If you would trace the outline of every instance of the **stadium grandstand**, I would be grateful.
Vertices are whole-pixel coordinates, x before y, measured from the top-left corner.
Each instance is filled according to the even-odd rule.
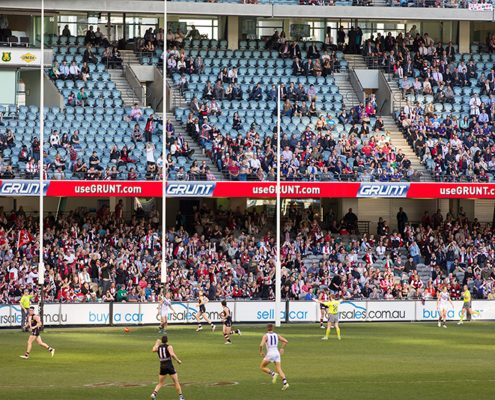
[[[24,398],[25,372],[17,355],[21,327],[42,335],[58,351],[50,364],[28,346],[44,343],[30,335],[25,361],[33,364],[32,384],[40,400],[56,398],[55,388],[70,398],[139,398],[149,395],[149,360],[137,353],[151,350],[157,327],[168,335],[184,361],[179,370],[187,398],[252,399],[258,378],[238,376],[255,365],[262,324],[270,323],[289,340],[287,363],[297,358],[305,362],[298,382],[290,364],[288,399],[302,398],[299,384],[306,379],[305,396],[316,400],[328,398],[328,383],[339,397],[350,396],[339,389],[351,382],[367,398],[421,397],[435,400],[440,390],[454,400],[461,397],[451,390],[465,384],[480,399],[488,398],[495,305],[495,45],[494,4],[489,0],[104,0],[2,0],[0,4],[0,344],[20,364],[0,365],[4,398]],[[173,359],[165,337],[158,352],[162,363]],[[80,363],[77,383],[65,370],[71,361]],[[438,359],[454,366],[449,377],[438,371]],[[242,338],[231,339],[232,325],[244,323]],[[320,342],[319,332],[331,341],[335,327],[340,342]],[[335,379],[325,376],[330,360],[335,367]],[[268,385],[258,393],[276,398]],[[110,368],[106,362],[120,366],[121,378]],[[474,351],[468,358],[463,358],[468,345]]]
[[[467,284],[476,299],[493,299],[495,295],[495,266],[491,224],[482,216],[491,214],[494,203],[477,205],[468,200],[454,212],[445,202],[435,209],[435,201],[412,200],[408,202],[390,201],[388,213],[382,205],[380,211],[370,212],[379,200],[363,199],[358,202],[356,212],[344,202],[338,205],[315,201],[300,202],[288,200],[284,203],[282,234],[282,299],[307,300],[318,294],[319,289],[326,286],[346,299],[396,300],[434,300],[439,289],[447,281],[452,299],[459,299],[462,286]],[[47,272],[44,289],[45,300],[53,302],[155,302],[160,292],[161,238],[159,213],[153,202],[112,201],[94,200],[85,206],[74,198],[63,205],[63,213],[50,209],[60,205],[52,200],[45,219],[44,256]],[[263,206],[261,201],[235,201],[228,207],[213,205],[208,201],[190,201],[175,199],[169,202],[170,214],[166,236],[170,289],[174,301],[185,301],[196,297],[199,290],[207,290],[210,300],[229,299],[273,300],[275,296],[276,229],[272,203]],[[3,266],[0,272],[0,302],[6,304],[19,301],[22,288],[28,287],[38,293],[37,270],[39,225],[30,201],[9,212],[6,206],[0,210]],[[477,218],[473,212],[473,206],[479,209]]]

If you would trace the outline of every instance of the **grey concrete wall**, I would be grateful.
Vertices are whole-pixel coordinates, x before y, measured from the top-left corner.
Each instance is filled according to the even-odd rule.
[[[378,81],[379,85],[378,89],[376,92],[377,104],[378,112],[382,115],[390,115],[393,110],[393,96],[384,74],[382,71],[379,71],[378,77]]]
[[[354,71],[356,75],[360,82],[361,86],[365,89],[378,89],[379,85],[378,74],[379,76],[379,72],[380,71],[376,70],[355,69]]]
[[[407,19],[414,20],[426,20],[439,21],[443,20],[492,21],[493,12],[476,12],[465,9],[431,8],[374,7],[330,7],[286,5],[255,5],[185,2],[164,2],[160,0],[45,0],[45,10],[50,11],[63,11],[72,10],[98,12],[108,11],[134,13],[145,13],[150,14],[163,13],[166,6],[168,14],[221,16],[225,15],[246,15],[268,17],[330,18],[363,19],[394,19],[403,20],[407,14]],[[2,9],[15,9],[40,10],[40,0],[1,0]]]
[[[44,77],[44,105],[48,107],[58,107],[63,109],[65,105],[63,96],[61,94],[51,79],[45,74]]]
[[[349,76],[350,82],[359,101],[360,102],[364,102],[365,96],[364,88],[361,83],[358,76],[357,75],[355,70],[350,70],[349,72]]]
[[[151,106],[155,111],[162,112],[163,110],[163,77],[159,69],[153,66],[154,72],[154,79],[148,84],[147,89],[147,104]]]
[[[41,91],[40,86],[40,71],[35,69],[26,69],[20,71],[20,80],[25,83],[26,97],[26,105],[31,105],[40,106],[40,95]],[[45,97],[46,95],[46,89],[45,91]]]

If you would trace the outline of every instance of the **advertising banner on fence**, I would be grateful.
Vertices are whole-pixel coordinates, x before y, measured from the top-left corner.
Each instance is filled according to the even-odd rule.
[[[110,305],[97,303],[91,304],[45,304],[43,314],[44,324],[48,326],[65,325],[110,325],[109,314]],[[10,327],[15,326],[20,327],[21,323],[21,309],[19,305],[0,305],[0,327]],[[35,312],[39,312],[38,306],[35,306]]]
[[[342,301],[340,308],[340,321],[411,321],[415,319],[415,306],[414,302],[399,302],[371,301],[373,302],[355,301],[350,300],[348,301]]]
[[[436,301],[427,301],[424,305],[420,302],[417,302],[416,309],[416,321],[435,321],[439,319],[439,311],[437,308]],[[472,304],[474,310],[479,312],[481,314],[472,316],[473,319],[488,320],[495,320],[495,301],[474,300]],[[453,307],[449,306],[447,313],[448,320],[459,320],[464,302],[458,301],[453,301]]]
[[[0,49],[1,52],[0,63],[3,67],[8,66],[27,66],[36,67],[41,65],[41,49],[26,48],[2,47]]]
[[[44,308],[44,323],[48,326],[89,325],[147,325],[159,323],[158,303],[136,303],[88,304],[46,304]],[[439,316],[435,301],[429,301],[424,304],[420,301],[362,301],[346,300],[341,303],[340,310],[340,322],[437,321]],[[275,302],[263,301],[240,301],[227,303],[232,312],[234,322],[241,323],[266,323],[275,321]],[[288,313],[288,322],[305,322],[310,323],[319,321],[319,307],[317,303],[304,301],[289,302]],[[172,304],[175,312],[168,315],[170,324],[196,323],[197,304],[193,302],[176,302]],[[19,305],[0,305],[0,327],[20,327],[21,321],[21,311]],[[495,320],[495,301],[475,300],[473,304],[473,309],[481,313],[472,319],[486,320]],[[209,302],[207,308],[207,314],[210,320],[220,324],[222,308],[220,302]],[[453,308],[448,309],[448,320],[458,320],[462,307],[462,301],[456,301]],[[287,305],[284,301],[280,306],[280,316],[282,321],[286,320]]]
[[[465,183],[385,182],[282,182],[280,189],[282,198],[454,198],[495,199],[495,183]],[[45,181],[43,191],[46,196],[63,197],[161,197],[163,190],[161,181]],[[167,182],[166,195],[170,197],[217,197],[276,198],[277,186],[274,182],[221,182]],[[39,196],[40,186],[37,181],[22,180],[0,181],[0,195],[7,196]]]

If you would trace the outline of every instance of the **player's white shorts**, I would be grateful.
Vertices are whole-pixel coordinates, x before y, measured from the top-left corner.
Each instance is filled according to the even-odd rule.
[[[265,361],[274,362],[280,362],[281,360],[281,356],[279,351],[277,350],[270,350],[266,355],[264,359]]]
[[[440,302],[439,308],[441,312],[447,312],[448,310],[448,303],[444,302]]]
[[[161,313],[160,314],[162,319],[168,319],[168,313],[169,315],[168,311],[161,311]]]

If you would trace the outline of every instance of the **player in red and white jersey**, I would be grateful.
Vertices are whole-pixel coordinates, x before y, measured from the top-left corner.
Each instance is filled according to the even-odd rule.
[[[328,309],[329,308],[320,302],[325,302],[329,300],[328,295],[325,290],[321,290],[318,295],[318,299],[320,306],[320,328],[325,330],[324,321],[326,318],[328,310]]]

